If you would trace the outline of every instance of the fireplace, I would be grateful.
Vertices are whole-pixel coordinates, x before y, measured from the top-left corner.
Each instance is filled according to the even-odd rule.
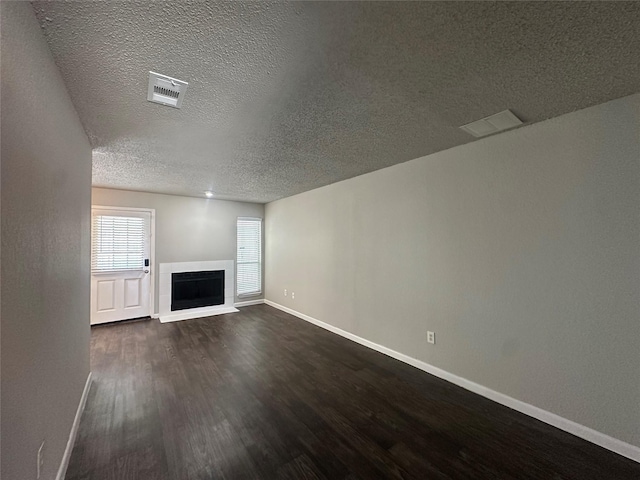
[[[171,311],[190,309],[194,308],[221,305],[225,303],[225,270],[216,270],[214,271],[200,271],[178,272],[171,274]]]
[[[166,263],[159,263],[158,302],[158,317],[162,323],[233,313],[238,311],[234,306],[235,280],[235,260],[205,260],[201,261]],[[196,284],[199,291],[194,293],[188,285],[188,281],[196,278],[203,272],[224,272],[216,274],[217,280],[224,279],[215,286],[223,291],[214,303],[210,303],[212,295],[208,295],[210,285],[200,290],[200,285]],[[179,282],[178,290],[184,287],[187,298],[179,301],[182,305],[178,304],[174,305],[174,274],[187,274],[197,274],[192,277],[184,277],[185,283]],[[209,299],[205,306],[190,307],[183,304],[182,300],[194,300],[193,304],[204,305],[202,301],[195,302],[195,297],[204,297]],[[205,278],[203,283],[210,283],[211,278]]]

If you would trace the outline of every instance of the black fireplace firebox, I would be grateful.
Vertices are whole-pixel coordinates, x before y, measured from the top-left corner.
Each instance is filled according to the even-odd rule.
[[[172,294],[171,311],[208,306],[220,305],[224,304],[224,293],[225,287],[224,283],[225,275],[224,269],[215,271],[208,271],[190,272],[172,273]]]

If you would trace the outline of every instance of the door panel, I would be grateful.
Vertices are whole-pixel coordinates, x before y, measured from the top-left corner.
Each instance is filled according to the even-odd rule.
[[[109,280],[102,280],[97,282],[97,311],[101,311],[113,310],[115,307],[115,290],[114,285],[115,281],[111,279]]]
[[[92,256],[94,260],[91,278],[91,324],[96,324],[149,316],[150,312],[150,266],[144,266],[143,260],[150,258],[150,212],[145,211],[92,208]],[[141,235],[141,217],[144,221]],[[127,249],[133,249],[130,256]],[[126,225],[135,225],[131,229]],[[114,261],[109,265],[111,257]]]
[[[127,278],[124,280],[125,284],[124,292],[125,294],[124,304],[125,308],[141,307],[141,279],[137,278]]]

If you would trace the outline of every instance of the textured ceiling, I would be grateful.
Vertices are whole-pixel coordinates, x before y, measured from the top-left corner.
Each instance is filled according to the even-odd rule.
[[[457,126],[509,108],[531,123],[640,91],[640,4],[635,2],[389,2],[342,2],[258,3],[183,1],[161,2],[34,2],[33,6],[93,147],[93,181],[96,186],[198,196],[211,188],[218,198],[267,202],[474,140]],[[146,96],[149,69],[190,82],[181,111],[148,102]]]

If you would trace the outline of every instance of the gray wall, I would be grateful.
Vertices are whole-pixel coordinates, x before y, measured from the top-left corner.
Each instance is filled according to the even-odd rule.
[[[452,149],[268,204],[266,208],[266,298],[385,346],[640,447],[640,183],[640,95],[635,95]],[[436,331],[436,345],[426,344],[426,330]],[[295,300],[283,295],[284,288],[295,292]]]
[[[149,208],[156,209],[156,274],[158,273],[157,263],[220,260],[236,259],[236,221],[239,216],[264,218],[264,205],[260,204],[178,196],[99,188],[92,188],[92,205]],[[155,301],[154,312],[158,312],[158,290],[159,274],[155,276]],[[235,301],[244,301],[263,298],[263,294],[249,297],[236,298]]]
[[[36,479],[36,456],[40,443],[45,439],[43,480],[55,478],[89,371],[89,237],[91,166],[91,148],[28,2],[1,2],[1,160],[1,242],[2,248],[1,283],[1,439],[2,450],[1,475],[5,480]]]

